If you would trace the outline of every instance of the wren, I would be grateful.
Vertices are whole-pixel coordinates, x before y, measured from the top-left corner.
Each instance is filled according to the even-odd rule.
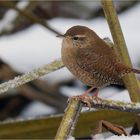
[[[114,48],[109,46],[106,42],[102,39],[92,30],[87,27],[76,25],[78,26],[74,26],[67,30],[65,34],[63,35],[62,48],[61,52],[62,56],[62,60],[64,64],[69,70],[73,75],[86,85],[91,86],[91,89],[87,91],[83,94],[83,96],[87,95],[93,88],[97,88],[98,89],[105,86],[112,84],[124,85],[123,84],[123,82],[122,77],[127,74],[132,72],[135,73],[139,73],[140,75],[140,70],[134,69],[127,66],[122,62],[121,62],[119,58],[116,54]],[[97,90],[96,94],[97,96],[98,92]]]

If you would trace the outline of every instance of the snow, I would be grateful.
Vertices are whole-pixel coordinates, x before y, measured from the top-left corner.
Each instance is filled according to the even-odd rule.
[[[112,136],[108,138],[104,138],[102,134],[98,134],[94,136],[93,135],[92,140],[139,140],[140,138],[140,136],[139,135],[127,136],[121,135],[123,136],[115,136],[117,135],[113,136]],[[66,140],[75,140],[75,138],[71,136]]]
[[[120,92],[117,94],[116,94],[110,98],[113,100],[127,102],[131,102],[131,99],[130,98],[127,90],[123,90],[125,91]],[[125,98],[124,99],[124,97],[125,97]]]
[[[8,10],[0,23],[0,32],[3,31],[7,31],[12,29],[13,27],[13,22],[16,18],[18,15],[18,14],[15,10],[11,9],[9,10]],[[27,1],[23,1],[23,0],[20,2],[18,2],[17,6],[19,9],[23,9],[27,7],[26,6],[30,3]]]
[[[77,87],[72,87],[62,86],[64,87],[60,87],[60,89],[61,93],[67,96],[67,95],[71,96],[75,96],[79,94],[79,93],[83,93],[85,91]]]
[[[61,57],[61,39],[56,37],[56,35],[39,25],[34,25],[28,29],[10,36],[4,36],[0,38],[0,55],[2,59],[8,63],[14,68],[18,71],[25,73],[30,71],[41,66],[50,62],[57,58]],[[140,18],[138,18],[140,15],[140,3],[138,5],[125,12],[119,16],[119,18],[124,35],[132,62],[134,66],[138,66],[140,58],[140,46],[139,48],[140,42],[139,38],[140,34]],[[89,27],[95,31],[101,38],[108,37],[111,39],[111,35],[106,21],[104,18],[98,18],[91,20],[66,19],[61,18],[57,18],[49,21],[48,22],[51,26],[57,30],[61,31],[63,34],[69,27],[76,25],[84,25]],[[53,109],[41,103],[37,102],[34,102],[27,107],[21,114],[21,116],[29,116],[42,114],[53,113]],[[127,90],[122,91],[111,88],[107,88],[100,91],[100,96],[104,98],[109,98],[109,99],[125,101],[130,101]],[[72,74],[65,68],[63,68],[44,77],[42,77],[51,83],[55,83],[61,80],[61,81],[73,78]],[[0,21],[0,32],[4,28],[11,28],[12,25],[7,24],[14,19],[16,15],[16,12],[10,9],[5,16],[3,21]],[[65,94],[66,92],[70,96],[74,95],[75,90],[77,94],[84,92],[82,89],[74,88],[62,87],[60,90]],[[140,139],[140,136],[133,136],[129,137],[121,136],[112,136],[106,140],[132,140],[130,139],[136,140]]]
[[[103,138],[105,137],[101,134],[98,134],[91,137],[93,138],[91,139],[96,140],[139,140],[140,139],[140,135],[127,136],[121,135],[123,136],[116,136],[118,135],[111,136],[108,138]]]
[[[17,3],[17,6],[18,8],[23,10],[24,9],[28,6],[29,2],[30,1],[21,0],[21,1]]]
[[[75,138],[71,136],[70,136],[66,139],[69,140],[75,140]]]
[[[123,136],[112,136],[106,139],[107,140],[140,140],[140,136],[139,135],[127,136],[121,135]]]
[[[25,108],[20,114],[17,118],[27,118],[28,116],[28,118],[36,116],[40,116],[40,114],[43,115],[49,114],[53,114],[55,111],[52,107],[48,106],[45,105],[45,104],[38,101],[35,101],[31,103],[28,105],[29,106]]]
[[[91,137],[93,138],[91,139],[96,140],[104,140],[104,138],[102,134],[97,134]]]
[[[16,11],[12,10],[9,10],[5,15],[2,21],[0,21],[0,32],[4,30],[8,31],[9,30],[13,28],[13,26],[12,22],[16,17],[18,15]]]

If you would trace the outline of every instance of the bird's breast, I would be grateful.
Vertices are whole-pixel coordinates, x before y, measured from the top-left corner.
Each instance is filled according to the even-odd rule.
[[[80,68],[77,64],[75,58],[76,60],[75,55],[75,53],[73,49],[71,48],[66,47],[62,47],[62,52],[61,50],[62,56],[62,60],[64,64],[73,74],[77,76],[79,74]]]
[[[85,71],[82,69],[81,68],[77,63],[76,60],[76,52],[75,52],[76,50],[70,47],[63,46],[61,51],[62,55],[62,60],[64,64],[69,70],[72,74],[82,82],[87,85],[92,86],[94,82],[94,79],[92,78],[90,73]]]

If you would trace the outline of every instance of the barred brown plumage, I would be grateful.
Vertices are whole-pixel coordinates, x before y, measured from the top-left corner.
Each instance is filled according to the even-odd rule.
[[[119,58],[116,54],[113,48],[109,47],[95,32],[87,27],[83,26],[74,26],[67,30],[67,31],[63,36],[64,38],[62,44],[62,58],[63,62],[68,69],[81,81],[87,85],[98,88],[111,84],[117,84],[121,85],[123,84],[122,77],[126,74],[132,72],[136,73],[140,73],[140,70],[133,69],[127,66],[121,62]]]

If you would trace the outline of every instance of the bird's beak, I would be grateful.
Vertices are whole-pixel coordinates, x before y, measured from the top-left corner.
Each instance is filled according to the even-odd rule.
[[[62,38],[66,36],[62,35],[58,35],[55,37],[61,37]]]

